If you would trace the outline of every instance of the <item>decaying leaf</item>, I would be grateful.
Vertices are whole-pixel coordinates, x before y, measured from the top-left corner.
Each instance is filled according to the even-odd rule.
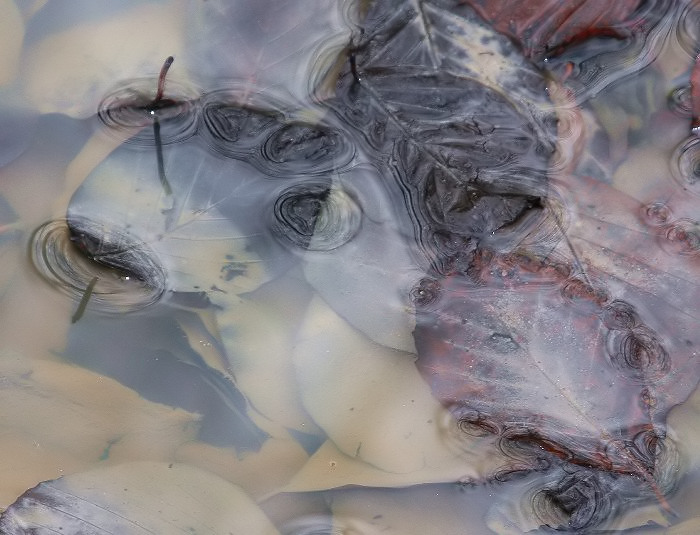
[[[178,448],[175,457],[176,461],[208,471],[240,487],[253,499],[258,500],[265,496],[278,493],[308,461],[309,455],[291,435],[270,429],[265,429],[273,436],[264,442],[260,450],[253,452],[246,452],[242,455],[232,448],[216,447],[201,441],[187,443]]]
[[[7,535],[68,533],[90,535],[117,533],[128,535],[160,533],[205,533],[213,535],[273,535],[279,533],[267,517],[241,489],[214,475],[186,465],[150,462],[133,462],[97,469],[41,483],[26,492],[0,516],[0,531]]]
[[[125,460],[170,461],[179,446],[195,438],[197,430],[197,415],[147,401],[131,390],[110,379],[74,366],[49,360],[29,359],[16,354],[4,353],[0,357],[0,451],[4,459],[13,461],[3,465],[0,489],[0,503],[9,504],[25,490],[40,481]]]
[[[497,31],[509,37],[526,56],[561,80],[566,80],[580,97],[594,95],[605,87],[630,75],[634,75],[655,60],[661,49],[662,42],[670,27],[669,22],[676,17],[668,17],[669,13],[679,12],[682,4],[671,0],[621,0],[611,4],[597,0],[574,0],[566,2],[547,0],[532,2],[525,0],[465,0],[479,15]]]
[[[362,461],[386,472],[404,474],[429,470],[435,473],[472,479],[483,477],[499,463],[493,457],[494,444],[477,440],[457,446],[452,443],[452,435],[456,433],[455,422],[449,413],[435,401],[416,369],[413,355],[381,346],[367,339],[349,326],[317,297],[309,307],[293,355],[300,392],[305,408],[330,439],[345,455]],[[333,475],[332,466],[328,475]]]
[[[399,472],[389,471],[384,467],[370,464],[358,456],[349,455],[340,450],[331,440],[326,441],[318,449],[289,481],[275,492],[309,492],[354,486],[380,488],[400,488],[418,485],[459,481],[467,484],[472,481],[475,472],[492,473],[506,462],[500,452],[496,449],[488,438],[472,441],[471,452],[459,452],[460,443],[455,433],[452,437],[446,432],[439,436],[453,452],[452,459],[438,466],[426,464],[416,470]],[[480,461],[474,458],[481,455]]]
[[[594,0],[575,0],[564,3],[553,0],[533,2],[514,0],[465,0],[498,31],[507,35],[521,44],[526,56],[532,58],[539,58],[546,54],[552,54],[560,51],[565,46],[580,42],[595,36],[610,36],[621,38],[625,33],[634,31],[641,21],[633,21],[625,27],[623,23],[629,21],[643,0],[623,0],[610,4]]]
[[[511,42],[484,26],[468,7],[450,1],[376,3],[366,19],[363,36],[350,50],[351,58],[339,79],[336,99],[330,102],[343,121],[359,131],[372,160],[381,165],[388,176],[383,184],[399,199],[406,196],[406,214],[427,259],[441,271],[448,271],[470,253],[477,240],[505,248],[531,225],[532,214],[538,213],[539,199],[547,194],[546,171],[554,142],[554,118],[548,111],[544,77],[519,54]]]

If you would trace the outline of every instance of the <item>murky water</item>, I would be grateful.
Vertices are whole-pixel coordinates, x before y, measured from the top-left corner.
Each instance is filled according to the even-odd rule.
[[[634,0],[604,11],[592,0],[569,12],[557,2],[542,2],[537,12],[525,11],[519,0],[332,2],[317,0],[286,2],[166,0],[0,2],[0,500],[2,533],[280,533],[285,535],[570,532],[695,533],[697,516],[700,316],[700,251],[698,165],[700,2],[688,0]]]

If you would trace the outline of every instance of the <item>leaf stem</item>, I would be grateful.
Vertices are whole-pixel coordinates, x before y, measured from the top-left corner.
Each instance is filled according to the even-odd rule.
[[[159,74],[157,89],[155,97],[151,105],[150,113],[153,117],[153,129],[157,160],[158,175],[162,186],[166,195],[172,195],[172,189],[165,174],[163,157],[162,140],[160,132],[160,124],[157,113],[157,108],[164,95],[166,76],[174,60],[174,56],[169,56],[165,61]]]
[[[165,79],[168,71],[172,64],[174,60],[174,56],[169,56],[165,61],[162,67],[159,75],[156,95],[153,104],[159,103],[163,96],[165,87]]]

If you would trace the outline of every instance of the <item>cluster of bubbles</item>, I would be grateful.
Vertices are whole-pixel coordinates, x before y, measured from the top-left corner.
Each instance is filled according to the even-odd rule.
[[[570,434],[564,429],[543,436],[525,422],[519,422],[515,419],[502,420],[483,407],[479,410],[465,404],[456,404],[450,408],[458,420],[459,430],[467,436],[481,438],[491,436],[496,437],[498,447],[509,461],[495,474],[494,479],[500,482],[516,482],[537,471],[537,477],[526,481],[517,507],[528,517],[534,517],[544,526],[557,531],[585,532],[602,529],[623,509],[633,503],[642,502],[654,496],[655,491],[669,492],[677,482],[678,451],[672,441],[666,440],[651,425],[629,430],[630,439],[611,439],[607,446],[607,451],[599,451],[595,445]],[[621,461],[604,466],[599,461],[604,457]]]
[[[169,81],[167,96],[159,95],[150,79],[136,79],[114,89],[102,102],[97,114],[106,131],[137,150],[151,150],[157,154],[163,183],[169,196],[170,185],[165,175],[179,170],[163,168],[162,147],[185,142],[202,144],[213,158],[224,166],[227,159],[243,160],[259,171],[262,178],[290,180],[293,185],[277,191],[267,223],[269,230],[280,243],[294,252],[309,250],[332,250],[352,239],[360,229],[362,211],[357,200],[345,190],[336,178],[348,169],[355,156],[355,149],[340,128],[314,118],[308,110],[295,110],[281,98],[271,95],[262,95],[234,86],[206,94],[175,81]],[[30,247],[32,260],[40,275],[79,301],[89,292],[91,308],[102,311],[130,311],[154,303],[166,289],[164,270],[158,267],[157,257],[144,245],[121,236],[118,244],[125,249],[108,254],[95,254],[78,244],[90,235],[98,249],[108,243],[106,235],[120,229],[89,229],[90,221],[76,234],[73,222],[53,221],[36,230]],[[156,275],[141,276],[142,270]]]
[[[668,253],[676,255],[696,257],[700,254],[700,224],[696,221],[689,218],[674,219],[671,208],[665,202],[657,201],[644,206],[642,210],[642,220],[656,231],[660,247]]]

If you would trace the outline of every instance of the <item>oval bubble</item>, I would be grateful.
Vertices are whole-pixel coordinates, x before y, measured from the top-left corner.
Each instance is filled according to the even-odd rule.
[[[120,313],[140,310],[158,301],[166,289],[166,273],[154,259],[155,255],[143,244],[131,241],[128,247],[121,248],[122,262],[127,256],[128,262],[142,266],[137,273],[131,273],[92,259],[85,255],[74,242],[65,221],[55,220],[46,223],[35,230],[29,242],[29,254],[31,262],[41,277],[52,286],[76,301],[82,301],[86,292],[90,292],[88,309],[110,313]]]
[[[668,253],[686,256],[695,256],[700,254],[700,224],[689,219],[684,218],[676,221],[669,225],[665,230],[661,243],[661,247]]]
[[[194,135],[197,130],[198,105],[199,93],[193,89],[169,80],[166,86],[166,97],[156,101],[156,80],[149,78],[131,80],[126,84],[115,89],[101,102],[98,111],[98,117],[103,124],[108,127],[108,131],[121,138],[127,132],[138,129],[138,131],[125,142],[144,147],[154,147],[156,143],[153,126],[157,118],[160,129],[160,142],[167,145],[185,140]]]
[[[498,424],[498,420],[487,414],[463,404],[456,404],[450,408],[450,413],[457,422],[457,428],[460,432],[472,437],[500,436],[502,430]]]
[[[642,218],[643,222],[650,226],[657,227],[665,225],[671,221],[673,215],[669,206],[665,203],[661,201],[655,201],[642,207]]]
[[[641,383],[649,383],[660,379],[670,370],[670,357],[652,330],[642,324],[631,329],[619,330],[612,330],[608,333],[607,342],[607,352],[611,363],[623,376]]]
[[[608,519],[613,512],[614,507],[610,490],[602,482],[599,474],[591,470],[581,469],[565,475],[559,481],[550,484],[530,495],[530,508],[537,518],[546,526],[555,530],[585,532],[598,527]]]
[[[626,444],[626,449],[637,458],[641,464],[651,470],[655,467],[657,458],[659,452],[662,439],[654,429],[650,427],[645,427],[633,436],[632,440]]]
[[[634,307],[625,301],[616,300],[604,307],[602,315],[603,324],[609,329],[623,330],[635,327],[638,323],[638,316]]]
[[[682,86],[674,89],[669,93],[668,100],[668,106],[670,110],[680,117],[687,118],[692,117],[692,105],[691,90],[690,86]]]
[[[680,15],[676,31],[677,38],[682,47],[694,58],[700,50],[700,0],[691,0],[683,10]]]
[[[211,149],[225,157],[245,160],[269,176],[283,178],[324,174],[345,167],[354,157],[354,148],[341,131],[327,124],[314,122],[314,109],[301,110],[287,98],[274,94],[252,92],[249,88],[232,84],[229,88],[212,92],[203,100],[200,128],[206,142]]]
[[[284,118],[282,114],[273,110],[268,110],[251,106],[237,104],[231,101],[208,99],[202,109],[202,130],[209,146],[215,151],[226,157],[241,159],[255,155],[260,147],[266,140],[271,130],[283,124]]]
[[[700,137],[695,136],[691,136],[678,147],[672,156],[671,167],[672,174],[675,180],[682,186],[684,191],[689,191],[700,196]]]
[[[412,289],[410,293],[410,301],[416,306],[422,308],[432,304],[439,300],[442,292],[440,281],[431,277],[423,277]]]
[[[332,187],[326,182],[299,184],[285,190],[280,194],[274,206],[272,229],[275,235],[284,242],[300,250],[328,251],[338,248],[351,240],[360,229],[362,220],[362,211],[353,197],[343,190]]]
[[[683,460],[678,447],[676,443],[667,436],[662,436],[656,442],[654,465],[654,478],[660,490],[663,494],[667,494],[675,490],[680,479],[684,474],[682,467]]]
[[[351,145],[340,131],[327,126],[300,122],[293,122],[284,125],[272,134],[267,140],[263,147],[263,156],[269,163],[273,169],[279,169],[279,173],[287,175],[291,174],[295,176],[302,174],[322,174],[345,167],[355,154]]]

